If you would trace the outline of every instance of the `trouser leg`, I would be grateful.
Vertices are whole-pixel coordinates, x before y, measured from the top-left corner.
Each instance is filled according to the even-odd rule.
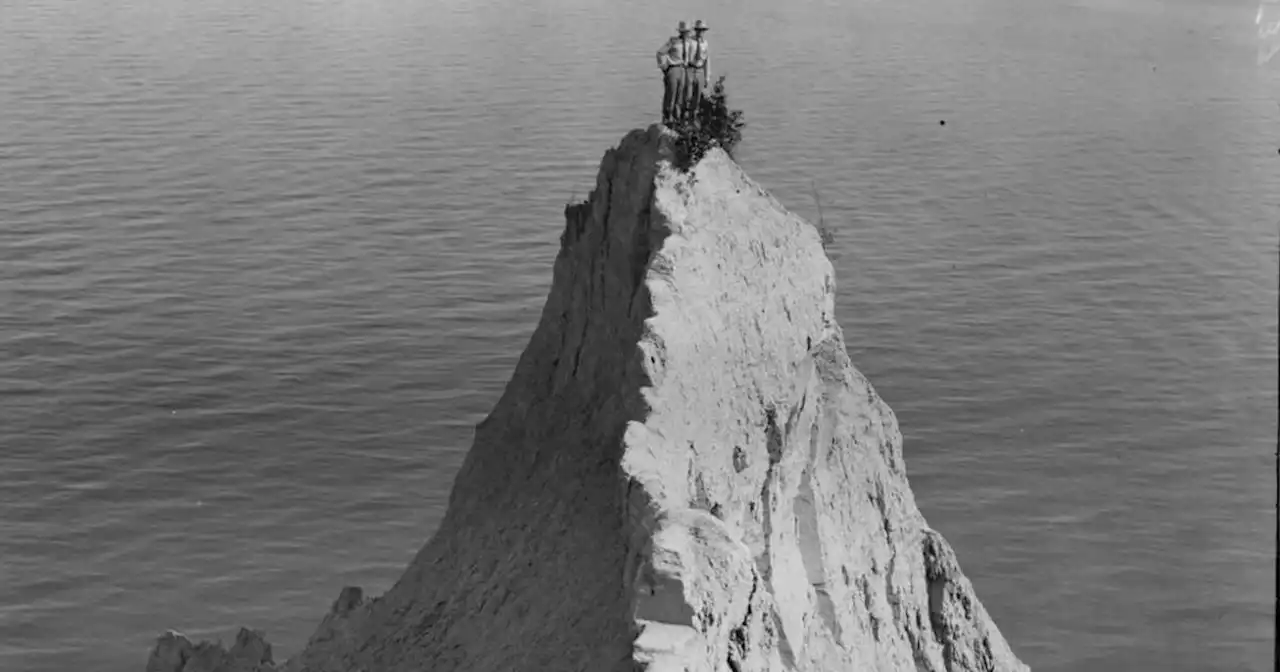
[[[673,66],[668,70],[668,74],[671,79],[672,93],[673,97],[671,110],[672,118],[677,121],[685,118],[686,100],[686,71],[684,67],[680,66]]]
[[[670,80],[667,74],[668,71],[663,71],[661,75],[662,79],[663,89],[661,108],[662,119],[665,124],[670,118],[670,105],[672,97],[672,89],[670,84]]]
[[[696,116],[700,106],[706,87],[706,72],[705,68],[700,68],[696,69],[690,69],[687,74],[686,97],[687,97],[686,104],[691,116]]]
[[[664,122],[674,120],[676,116],[677,106],[679,99],[679,89],[682,84],[681,69],[673,66],[668,68],[663,75],[664,88],[662,114]]]

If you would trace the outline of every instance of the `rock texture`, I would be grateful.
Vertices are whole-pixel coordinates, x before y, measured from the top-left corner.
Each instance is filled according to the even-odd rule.
[[[815,228],[788,212],[720,151],[713,151],[688,174],[672,171],[670,131],[655,126],[633,132],[605,156],[590,201],[568,208],[551,290],[539,324],[494,411],[479,426],[440,527],[387,594],[367,601],[358,589],[345,589],[303,652],[282,667],[293,672],[508,672],[512,670],[695,672],[886,670],[941,672],[1025,670],[979,602],[948,544],[921,516],[908,486],[895,416],[851,363],[834,316],[835,277]],[[168,664],[195,649],[167,636],[147,671],[193,670]]]
[[[262,632],[241,628],[233,645],[229,650],[220,644],[205,642],[194,644],[180,633],[170,631],[161,636],[153,649],[146,667],[146,672],[274,672],[276,668],[273,661],[271,647],[265,640]]]

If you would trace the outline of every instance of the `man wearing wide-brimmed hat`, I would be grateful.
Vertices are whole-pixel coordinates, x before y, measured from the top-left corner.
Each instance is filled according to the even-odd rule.
[[[688,57],[692,47],[692,42],[689,38],[689,29],[686,21],[680,21],[677,28],[678,35],[669,38],[657,52],[657,63],[663,74],[664,90],[662,110],[664,124],[682,120],[686,107],[685,96],[687,92],[686,77],[686,67],[688,63]]]
[[[696,114],[708,85],[709,68],[708,45],[705,33],[710,29],[703,20],[699,19],[693,24],[694,37],[690,42],[690,47],[687,60],[688,64],[686,71],[686,91],[685,98],[690,116]]]

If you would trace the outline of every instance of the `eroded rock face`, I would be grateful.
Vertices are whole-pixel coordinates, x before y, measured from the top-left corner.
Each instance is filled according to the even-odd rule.
[[[232,647],[228,650],[219,643],[202,642],[195,645],[181,633],[170,631],[161,636],[153,649],[146,667],[146,672],[274,672],[278,669],[273,662],[271,646],[265,640],[262,632],[241,628]]]
[[[475,443],[458,475],[443,522],[390,591],[373,601],[345,590],[304,651],[284,665],[291,672],[406,671],[506,672],[510,670],[749,672],[868,670],[947,672],[1025,670],[989,618],[944,539],[926,525],[907,484],[896,417],[850,362],[834,314],[835,276],[814,228],[788,212],[719,151],[713,151],[688,175],[670,170],[672,136],[658,126],[633,132],[605,156],[591,200],[570,208],[543,316],[495,410],[476,429]]]

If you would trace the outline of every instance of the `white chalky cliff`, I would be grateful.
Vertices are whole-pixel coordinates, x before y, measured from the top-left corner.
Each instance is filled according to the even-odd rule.
[[[396,584],[382,597],[366,601],[357,589],[345,590],[304,651],[282,665],[263,661],[256,648],[249,667],[222,670],[504,672],[535,669],[574,672],[825,672],[866,670],[948,672],[1025,670],[983,608],[946,541],[926,525],[908,486],[895,416],[850,362],[834,312],[835,279],[817,229],[785,210],[722,152],[713,149],[689,174],[671,169],[673,135],[657,126],[632,132],[604,157],[590,201],[566,209],[567,223],[542,318],[496,408],[476,429],[475,441],[454,485],[445,519]],[[166,651],[180,651],[170,633]]]

